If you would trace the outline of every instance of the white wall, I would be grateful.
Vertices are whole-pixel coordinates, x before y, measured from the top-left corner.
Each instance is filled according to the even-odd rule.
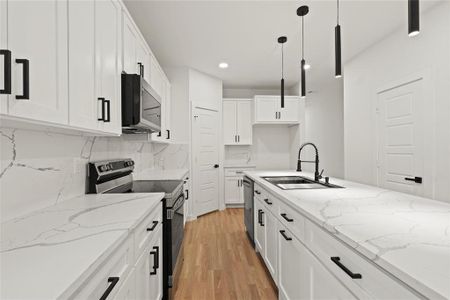
[[[222,103],[222,82],[221,80],[201,72],[197,71],[193,69],[189,69],[189,97],[190,101],[202,107],[221,111]]]
[[[151,143],[132,135],[114,138],[98,137],[86,137],[73,135],[59,134],[41,131],[33,131],[1,127],[0,132],[0,200],[1,222],[47,206],[79,196],[86,193],[86,167],[88,162],[107,159],[130,158],[136,161],[135,172],[139,172],[148,168],[163,169],[188,168],[188,145],[172,145]]]
[[[440,200],[450,202],[450,27],[450,1],[438,5],[421,16],[421,33],[413,38],[409,38],[403,27],[368,49],[344,65],[344,114],[345,156],[345,177],[350,180],[376,185],[376,165],[375,114],[373,105],[376,98],[376,91],[389,83],[406,77],[419,72],[429,72],[432,78],[426,78],[431,82],[430,91],[426,96],[430,106],[435,106],[434,120],[428,120],[431,124],[432,129],[427,132],[434,141],[430,148],[435,149],[425,154],[425,165],[432,168],[434,186],[429,197]]]
[[[324,176],[328,176],[344,178],[344,149],[343,142],[344,138],[343,123],[343,87],[342,80],[337,79],[332,81],[327,85],[323,86],[313,93],[307,95],[305,103],[305,142],[312,142],[319,148],[320,169],[324,169]],[[308,147],[302,155],[302,159],[314,159],[314,151]],[[312,164],[304,164],[304,170],[314,171],[314,165]]]

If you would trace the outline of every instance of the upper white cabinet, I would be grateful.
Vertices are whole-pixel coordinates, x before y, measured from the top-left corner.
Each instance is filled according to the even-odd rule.
[[[281,101],[280,96],[255,96],[255,124],[296,124],[300,122],[300,102],[304,101],[298,97],[294,96],[285,96],[285,104],[283,109],[281,106]]]
[[[67,53],[67,1],[0,1],[1,27],[0,49],[10,51],[11,55],[11,80],[12,86],[11,93],[5,97],[2,97],[1,113],[21,118],[52,123],[67,124],[68,120]],[[5,106],[6,97],[8,102]]]
[[[69,124],[81,128],[117,134],[121,134],[121,119],[120,110],[121,106],[120,89],[120,54],[120,26],[121,12],[119,3],[113,0],[101,1],[81,1],[71,0],[68,3],[69,29]]]
[[[122,51],[123,57],[123,71],[128,74],[136,74],[140,71],[137,64],[138,60],[137,57],[138,35],[137,31],[133,23],[128,15],[124,11],[123,16],[123,41],[122,45],[123,53]]]
[[[223,104],[223,119],[224,141],[224,145],[252,145],[252,99],[224,99]]]

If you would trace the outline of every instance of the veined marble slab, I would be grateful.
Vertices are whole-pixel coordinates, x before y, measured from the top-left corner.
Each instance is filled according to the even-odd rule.
[[[288,171],[245,171],[244,173],[287,204],[373,262],[402,281],[409,286],[430,299],[450,299],[450,205],[446,203],[343,180],[331,178],[330,183],[346,187],[342,189],[282,190],[260,177],[267,176],[279,176],[302,175],[313,179],[313,174]]]
[[[146,169],[138,173],[134,174],[134,179],[137,180],[182,180],[189,173],[188,169],[183,168],[181,169],[167,169],[163,170],[157,169]]]
[[[163,199],[164,193],[142,193],[140,194],[95,194],[78,197],[13,219],[1,224],[0,262],[1,276],[0,282],[1,288],[0,299],[47,299],[66,298],[81,285],[84,280],[126,239],[129,234]]]

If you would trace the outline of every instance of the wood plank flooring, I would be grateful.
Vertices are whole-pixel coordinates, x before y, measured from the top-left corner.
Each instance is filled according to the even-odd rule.
[[[183,243],[184,257],[184,262],[178,276],[177,284],[173,291],[174,299],[277,299],[277,292],[269,274],[247,238],[243,218],[243,209],[237,208],[208,214],[186,224],[185,235]]]

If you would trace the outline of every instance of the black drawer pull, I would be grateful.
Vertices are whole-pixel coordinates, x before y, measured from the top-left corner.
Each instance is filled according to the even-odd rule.
[[[354,273],[350,271],[347,267],[340,262],[340,257],[330,257],[331,260],[341,269],[348,275],[353,279],[361,279],[362,277],[362,275],[358,273]]]
[[[262,210],[260,209],[258,209],[258,222],[260,226],[261,224],[261,216]]]
[[[404,180],[408,181],[412,181],[416,183],[422,184],[422,177],[417,177],[411,178],[409,177],[405,177]]]
[[[260,193],[261,195],[261,192],[257,190],[255,190],[255,193],[259,195]]]
[[[105,108],[104,104],[105,98],[101,97],[100,98],[99,96],[98,101],[101,101],[100,106],[101,104],[101,116],[99,119],[98,117],[98,121],[105,121]]]
[[[148,274],[152,275],[156,275],[157,274],[157,270],[159,267],[159,248],[158,246],[154,246],[153,249],[155,251],[151,251],[150,254],[151,255],[153,255],[153,271],[152,271]]]
[[[293,219],[288,217],[286,213],[282,213],[281,215],[285,220],[289,222],[293,222],[295,220]]]
[[[16,95],[15,99],[28,100],[29,100],[29,88],[30,84],[29,77],[29,60],[27,59],[17,59],[14,61],[18,64],[22,64],[23,66],[23,94],[21,95]]]
[[[110,283],[110,284],[103,294],[100,298],[100,300],[106,300],[109,295],[119,281],[120,278],[118,277],[109,277],[108,279],[108,283]]]
[[[148,228],[147,227],[147,231],[153,231],[156,227],[158,225],[158,221],[154,221],[151,223],[153,223],[152,227]]]
[[[261,221],[260,225],[262,226],[266,226],[265,225],[263,221],[263,217],[264,211],[261,210]]]
[[[166,130],[167,134],[167,135],[166,139],[170,139],[170,130]]]
[[[110,100],[104,100],[104,102],[107,108],[106,111],[107,118],[104,119],[104,122],[110,122],[111,118],[110,120]]]
[[[267,198],[263,200],[269,205],[270,205],[274,204],[270,201],[269,200],[269,199],[268,200]]]
[[[186,189],[186,196],[185,200],[188,200],[189,198],[189,191],[190,190]]]
[[[285,230],[281,230],[279,231],[282,236],[283,236],[285,240],[290,241],[292,240],[292,238],[287,236],[285,232]]]
[[[0,90],[0,94],[11,94],[11,51],[6,49],[1,49],[0,51],[0,55],[4,55],[4,85],[2,90]]]

